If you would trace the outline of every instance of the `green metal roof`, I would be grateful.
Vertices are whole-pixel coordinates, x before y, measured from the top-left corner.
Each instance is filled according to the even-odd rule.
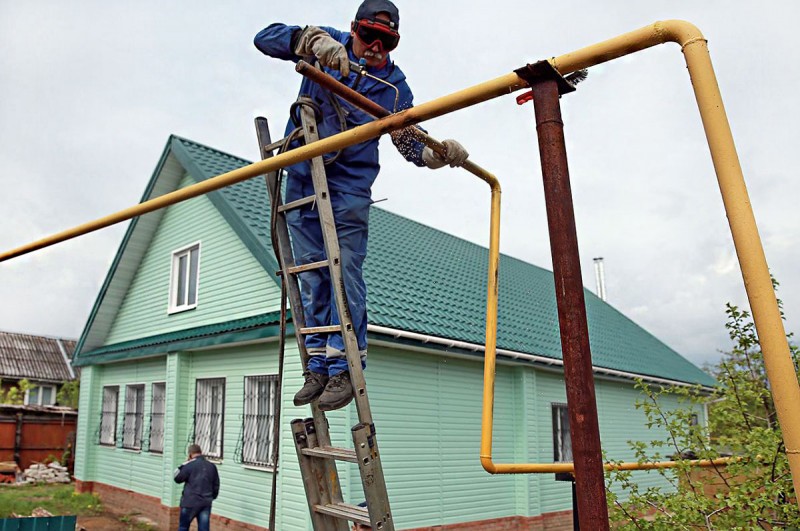
[[[368,311],[371,324],[478,344],[483,344],[488,252],[485,248],[373,206],[371,213],[369,255],[365,265],[365,277],[368,287]],[[500,256],[500,279],[498,348],[561,359],[561,350],[552,272],[508,256]],[[595,366],[637,374],[713,386],[713,379],[679,354],[589,291],[585,290],[593,362]],[[269,246],[269,222],[268,198],[264,179],[255,178],[210,194],[214,203],[270,274],[277,270],[277,263]],[[193,177],[200,181],[251,163],[180,137],[172,137],[171,149]]]

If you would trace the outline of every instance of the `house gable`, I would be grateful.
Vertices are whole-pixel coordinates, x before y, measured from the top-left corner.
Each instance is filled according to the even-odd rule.
[[[159,226],[151,241],[119,310],[106,340],[107,345],[164,333],[263,314],[277,308],[280,294],[277,286],[254,256],[236,235],[208,198],[202,196],[167,208]],[[199,263],[198,303],[196,308],[172,314],[168,312],[173,251],[184,248],[197,242],[200,246]],[[188,173],[179,184],[181,188],[195,183]]]
[[[215,192],[159,210],[134,219],[129,226],[92,311],[77,348],[76,362],[80,365],[90,362],[87,355],[106,345],[130,342],[140,338],[162,337],[178,330],[196,329],[222,322],[241,321],[256,315],[267,315],[278,307],[279,288],[268,272],[277,272],[277,262],[251,231],[244,229],[239,215],[232,212],[224,195],[232,193],[252,193],[247,184],[243,183],[225,192]],[[192,142],[171,136],[142,199],[148,200],[248,163],[234,157],[217,157],[212,164],[205,164],[201,153],[187,154]],[[169,315],[167,311],[172,252],[186,244],[200,241],[202,246],[200,291],[201,302],[197,309]],[[263,198],[252,200],[268,208],[265,187]]]

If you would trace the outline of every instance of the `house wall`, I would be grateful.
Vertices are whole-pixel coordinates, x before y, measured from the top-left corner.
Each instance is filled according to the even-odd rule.
[[[241,464],[241,444],[244,401],[244,380],[246,376],[277,374],[278,370],[276,350],[276,342],[231,349],[220,349],[199,353],[188,354],[186,402],[180,405],[184,412],[182,426],[183,439],[188,442],[193,438],[193,425],[195,380],[205,378],[225,378],[225,410],[223,440],[223,459],[217,463],[221,486],[220,497],[214,502],[214,512],[222,516],[245,522],[260,524],[265,527],[269,512],[272,471]],[[293,453],[286,456],[289,462],[295,461]],[[284,418],[281,426],[287,426]],[[298,358],[295,353],[291,358]]]
[[[134,362],[85,367],[80,393],[79,420],[75,472],[76,477],[83,481],[96,481],[110,484],[119,488],[151,496],[161,491],[164,455],[142,450],[121,449],[126,385],[145,384],[143,443],[145,449],[149,436],[152,383],[166,381],[166,358],[160,357]],[[117,424],[117,442],[115,446],[99,445],[99,435],[103,386],[119,385]]]
[[[223,458],[217,462],[222,488],[219,499],[214,503],[214,514],[239,521],[265,524],[269,509],[272,470],[244,466],[239,462],[244,393],[244,378],[248,375],[277,374],[276,342],[191,353],[174,353],[147,360],[86,367],[81,391],[78,446],[76,460],[76,478],[83,483],[100,483],[160,499],[163,506],[173,507],[179,504],[182,487],[172,482],[173,470],[186,459],[186,447],[193,441],[195,380],[202,378],[225,378],[225,413],[223,421]],[[118,410],[118,439],[124,417],[124,393],[126,384],[145,383],[145,436],[149,427],[149,414],[152,395],[151,383],[167,381],[164,455],[99,445],[99,429],[103,386],[120,385],[120,406]],[[293,454],[294,448],[290,446],[289,462],[296,464]],[[299,359],[296,350],[291,359]]]
[[[601,441],[609,459],[636,462],[637,458],[628,441],[640,441],[647,442],[656,440],[663,441],[669,440],[667,431],[663,428],[646,426],[647,418],[643,410],[635,408],[635,400],[643,400],[643,396],[632,391],[631,384],[605,380],[596,383]],[[642,490],[652,487],[665,487],[666,483],[659,471],[634,471],[632,476]],[[689,408],[689,404],[681,404],[675,396],[663,396],[659,398],[659,405],[665,410]],[[661,450],[666,459],[676,451],[667,445]],[[624,495],[622,488],[616,483],[611,485],[612,491],[619,495]],[[700,424],[705,423],[702,410],[696,408]]]
[[[276,283],[271,279],[206,196],[202,196],[168,207],[125,297],[106,340],[106,345],[168,332],[256,315],[278,309],[280,292]],[[196,309],[168,315],[169,292],[172,252],[197,242],[201,241],[198,298]],[[188,175],[180,183],[180,188],[195,183]]]
[[[636,461],[636,456],[627,441],[665,440],[667,435],[665,430],[646,427],[646,417],[643,411],[635,407],[636,400],[641,400],[641,394],[634,388],[633,382],[616,381],[604,379],[595,379],[595,390],[602,448],[608,460]],[[537,371],[532,394],[536,397],[533,416],[535,424],[529,426],[529,436],[535,443],[532,447],[532,458],[541,463],[553,462],[551,403],[566,403],[566,391],[562,374],[553,372]],[[530,491],[538,494],[541,512],[546,513],[571,509],[571,486],[569,482],[556,481],[553,474],[530,475]],[[657,471],[636,471],[633,476],[643,489],[652,486],[666,487],[666,483]],[[664,398],[661,405],[666,409],[673,409],[680,406],[675,398]],[[612,490],[618,494],[623,493],[618,485],[612,484]]]
[[[368,372],[371,399],[377,426],[394,518],[400,528],[487,519],[517,514],[517,501],[514,476],[489,476],[479,463],[481,405],[482,401],[482,365],[477,362],[374,347],[370,353],[374,362]],[[494,450],[497,460],[514,461],[515,437],[512,420],[518,389],[516,368],[503,366],[497,372],[496,388],[498,396],[510,398],[496,403]],[[355,468],[351,476],[351,490],[360,485]]]
[[[563,513],[572,507],[570,483],[555,481],[553,475],[488,475],[479,464],[483,360],[467,360],[383,347],[371,347],[368,365],[369,392],[395,521],[399,530],[472,521]],[[172,469],[184,460],[186,445],[192,440],[195,380],[199,378],[226,377],[223,459],[218,463],[222,488],[213,513],[225,518],[267,527],[272,471],[240,464],[244,376],[277,373],[275,342],[198,352],[171,354],[154,360],[87,367],[81,392],[81,424],[76,475],[80,480],[99,482],[160,498],[165,507],[177,506],[181,489],[172,482]],[[562,376],[520,365],[498,365],[497,372],[493,458],[495,462],[553,462],[551,403],[566,401]],[[126,383],[161,381],[167,378],[167,427],[164,457],[96,445],[102,385],[120,385],[122,397]],[[309,528],[308,509],[288,424],[294,418],[306,418],[309,410],[291,405],[292,396],[303,380],[295,347],[287,349],[281,419],[281,469],[278,479],[278,530],[304,530]],[[663,436],[644,427],[644,415],[632,406],[638,395],[631,383],[602,380],[596,381],[602,443],[610,459],[632,459],[627,439],[647,440]],[[334,445],[352,447],[349,428],[358,422],[354,406],[328,414]],[[358,503],[364,499],[356,465],[338,463],[345,502]],[[664,484],[656,474],[643,474],[644,485]],[[145,412],[149,411],[150,390],[147,386]]]

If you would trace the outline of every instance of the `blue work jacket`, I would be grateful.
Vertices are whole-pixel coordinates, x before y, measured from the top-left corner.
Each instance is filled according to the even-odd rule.
[[[347,193],[367,197],[371,197],[371,187],[379,172],[378,137],[343,149],[337,159],[326,167],[329,189],[335,192]],[[413,96],[402,70],[388,58],[383,68],[367,68],[369,73],[397,87],[397,91],[383,83],[367,77],[361,79],[355,90],[392,113],[413,106]],[[293,35],[303,28],[275,23],[258,33],[254,40],[255,46],[266,55],[280,59],[297,62],[303,58],[295,54],[291,44]],[[331,100],[335,96],[309,79],[303,77],[299,94],[309,96],[321,108],[322,120],[318,128],[321,139],[341,132],[340,119]],[[424,166],[422,159],[423,143],[406,137],[403,141],[395,144],[402,156],[418,166]],[[349,129],[375,120],[370,115],[345,101],[337,98],[346,118],[346,127]],[[287,199],[296,195],[292,190],[295,186],[292,181],[297,180],[310,182],[311,176],[310,162],[306,161],[289,167],[290,178],[287,184]],[[328,27],[321,27],[335,39],[345,45],[351,61],[358,62],[358,58],[353,54],[350,34]],[[353,71],[346,80],[338,70],[323,68],[325,72],[339,79],[352,88],[357,74]],[[286,136],[296,127],[290,118],[286,128]],[[300,143],[294,142],[290,147],[295,148]]]
[[[185,483],[181,498],[180,507],[185,508],[201,508],[210,507],[214,499],[218,497],[220,486],[220,482],[216,466],[200,455],[180,465],[174,472],[174,482],[179,483]]]

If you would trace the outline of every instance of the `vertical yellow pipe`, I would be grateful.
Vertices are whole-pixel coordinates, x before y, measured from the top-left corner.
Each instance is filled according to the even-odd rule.
[[[491,463],[493,422],[493,403],[496,368],[496,350],[499,283],[499,247],[501,191],[499,182],[491,174],[484,176],[473,171],[491,186],[491,209],[489,255],[485,325],[484,377],[480,457],[482,464]]]
[[[764,357],[766,368],[792,474],[795,491],[800,493],[800,419],[796,413],[800,400],[800,389],[767,263],[729,125],[713,69],[705,40],[695,39],[683,47],[710,149],[752,313]]]

